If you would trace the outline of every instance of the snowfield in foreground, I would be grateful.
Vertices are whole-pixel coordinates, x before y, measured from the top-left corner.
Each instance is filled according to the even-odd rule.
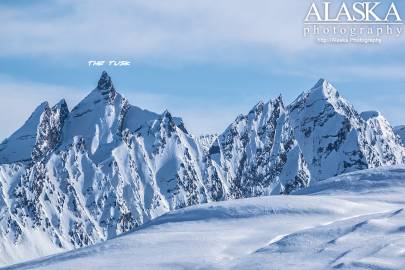
[[[296,195],[263,197],[213,203],[190,207],[166,214],[138,228],[117,238],[89,247],[9,267],[4,269],[153,269],[405,269],[405,167],[387,167],[354,172],[322,181]]]

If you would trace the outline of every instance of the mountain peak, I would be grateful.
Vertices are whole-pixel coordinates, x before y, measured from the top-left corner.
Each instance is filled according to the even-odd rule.
[[[98,89],[103,90],[111,91],[111,90],[115,91],[111,78],[106,71],[103,71],[101,76],[98,82]]]
[[[112,103],[115,98],[117,94],[117,93],[113,85],[111,77],[110,77],[106,71],[103,71],[98,83],[96,90],[99,90],[101,93],[109,103]]]
[[[296,109],[305,107],[305,104],[311,104],[316,101],[320,100],[329,101],[329,102],[335,100],[339,97],[339,93],[337,91],[329,82],[322,78],[320,78],[312,88],[301,93],[288,107],[292,111]]]
[[[270,101],[273,105],[275,104],[279,105],[283,108],[284,108],[284,104],[283,99],[281,94],[275,98],[271,99]]]
[[[326,80],[322,78],[317,81],[317,82],[310,90],[303,94],[308,98],[310,98],[310,100],[323,99],[333,103],[340,98],[340,94],[332,84]]]
[[[317,82],[311,89],[312,91],[312,89],[316,89],[321,87],[328,83],[324,78],[320,78]]]
[[[169,112],[166,108],[162,114],[161,113],[162,118],[172,118],[172,116],[170,112]]]
[[[55,104],[54,108],[66,110],[68,111],[68,106],[66,101],[63,97],[57,104]]]
[[[253,112],[261,111],[264,105],[264,101],[262,100],[260,100],[251,110],[249,113],[255,113]]]
[[[33,114],[37,112],[41,112],[45,110],[45,108],[49,107],[49,105],[48,101],[45,101],[43,102],[35,108],[34,112],[33,113]]]

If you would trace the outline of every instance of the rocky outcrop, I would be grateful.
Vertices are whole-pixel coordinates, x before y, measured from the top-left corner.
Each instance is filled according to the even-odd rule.
[[[222,134],[196,138],[189,132],[180,118],[172,116],[168,111],[158,114],[133,106],[116,91],[108,74],[103,72],[96,88],[69,112],[66,104],[63,100],[51,108],[47,103],[41,104],[23,126],[0,145],[0,211],[1,251],[6,254],[4,263],[20,261],[24,250],[35,250],[29,258],[58,251],[86,246],[117,236],[171,210],[206,202],[275,194],[287,194],[326,178],[350,171],[404,162],[405,149],[386,120],[378,113],[358,113],[327,81],[321,80],[311,89],[302,94],[288,106],[284,105],[281,96],[267,102],[259,102],[248,114],[238,116]]]

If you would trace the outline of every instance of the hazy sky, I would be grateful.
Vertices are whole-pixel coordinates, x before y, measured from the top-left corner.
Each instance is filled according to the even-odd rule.
[[[117,1],[65,0],[41,1],[1,0],[0,8],[0,141],[21,126],[38,104],[47,99],[52,104],[65,97],[71,108],[90,91],[95,88],[100,73],[104,69],[110,73],[117,90],[129,99],[132,104],[157,112],[163,112],[166,108],[174,114],[183,118],[188,128],[196,134],[220,132],[240,113],[246,113],[260,100],[267,100],[281,93],[286,103],[291,102],[299,93],[310,88],[321,77],[327,78],[359,110],[375,109],[381,111],[393,125],[405,123],[405,36],[386,40],[380,45],[321,45],[303,37],[303,21],[311,2],[300,0],[290,1],[250,0],[186,0],[156,1],[125,0]],[[127,60],[132,62],[131,67],[88,67],[88,60]],[[397,8],[405,13],[404,1],[397,0]]]

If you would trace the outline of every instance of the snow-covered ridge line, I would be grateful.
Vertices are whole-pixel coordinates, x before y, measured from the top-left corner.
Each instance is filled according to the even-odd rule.
[[[403,164],[405,156],[405,149],[387,121],[379,114],[372,113],[360,114],[326,80],[321,80],[311,89],[300,95],[292,104],[285,106],[280,96],[266,103],[260,102],[246,115],[241,115],[220,135],[197,138],[189,133],[182,120],[167,111],[158,114],[133,106],[117,92],[108,74],[103,72],[96,88],[70,111],[63,100],[51,108],[47,102],[40,105],[24,125],[0,145],[0,210],[2,214],[0,221],[0,263],[9,264],[56,252],[90,245],[119,235],[172,210],[208,202],[276,194],[289,194],[327,178],[351,171],[388,165]],[[30,253],[26,251],[31,249],[37,250]]]
[[[405,170],[404,166],[395,166],[370,169],[349,173],[320,182],[309,188],[302,190],[303,196],[269,196],[217,202],[193,206],[167,213],[141,226],[137,229],[121,236],[93,246],[12,266],[5,269],[74,269],[82,266],[88,269],[181,269],[317,269],[404,269],[405,264],[404,255],[404,213]]]

